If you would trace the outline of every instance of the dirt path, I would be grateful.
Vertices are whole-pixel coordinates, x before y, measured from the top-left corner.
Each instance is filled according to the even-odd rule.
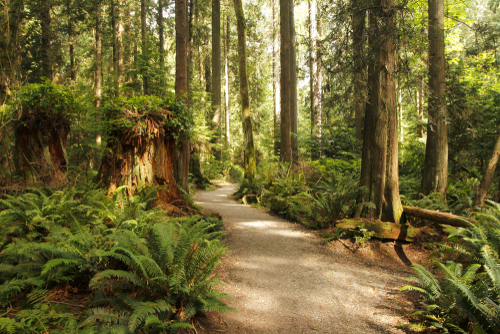
[[[236,190],[236,186],[230,184],[211,192],[196,193],[195,199],[205,210],[218,213],[223,217],[228,234],[224,243],[232,251],[224,261],[219,273],[225,286],[222,290],[235,298],[227,304],[236,308],[240,313],[230,312],[221,314],[229,326],[227,333],[405,333],[393,326],[402,320],[401,298],[396,298],[398,289],[403,285],[408,272],[404,267],[387,266],[336,252],[330,247],[320,245],[320,240],[301,226],[281,219],[264,211],[240,204],[227,197]]]

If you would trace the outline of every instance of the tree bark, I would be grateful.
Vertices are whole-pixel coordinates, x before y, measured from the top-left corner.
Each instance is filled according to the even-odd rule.
[[[311,149],[311,160],[318,160],[321,154],[319,145],[316,145],[321,135],[321,118],[322,114],[321,105],[321,90],[320,71],[318,56],[317,37],[318,33],[317,4],[316,0],[311,0],[309,3],[310,33],[311,44],[310,75],[310,93],[311,115],[311,137],[313,146]]]
[[[422,78],[418,88],[417,89],[417,107],[418,113],[417,118],[419,123],[417,127],[417,137],[422,139],[423,135],[423,127],[421,123],[423,121],[424,109],[424,105],[425,99],[424,97],[425,91],[424,87],[425,83],[424,78]]]
[[[283,162],[292,162],[291,131],[291,116],[292,109],[290,95],[291,97],[292,81],[290,68],[292,65],[291,53],[290,2],[292,0],[280,0],[280,26],[281,48],[281,55],[280,59],[281,67],[280,83],[281,91],[281,107],[280,118],[281,122],[280,127],[280,157]]]
[[[164,71],[165,73],[165,64],[164,66],[165,59],[164,55],[165,51],[164,42],[164,33],[163,10],[164,6],[163,1],[165,0],[158,0],[158,19],[157,19],[159,38],[159,68],[161,73],[160,76],[160,84],[163,89],[163,85],[164,87],[166,77]]]
[[[117,65],[116,70],[117,68],[116,77],[117,75],[116,84],[117,84],[116,91],[117,96],[120,96],[120,91],[123,85],[123,57],[124,59],[123,52],[123,34],[124,30],[123,23],[123,17],[122,13],[123,5],[122,0],[118,0],[116,8],[117,24],[117,42],[116,40],[117,46]]]
[[[457,227],[469,227],[468,222],[473,223],[477,221],[470,218],[454,215],[450,213],[444,213],[442,212],[423,209],[416,207],[403,206],[403,210],[405,214],[411,216],[439,223]]]
[[[279,156],[280,146],[280,112],[281,108],[280,103],[280,56],[279,13],[279,0],[272,0],[273,24],[273,43],[272,41],[273,49],[272,63],[273,69],[273,120],[274,124],[273,135],[274,156]]]
[[[212,126],[214,130],[220,130],[221,120],[221,53],[220,30],[220,0],[212,0],[212,105],[213,113]]]
[[[42,74],[46,79],[52,80],[53,76],[52,64],[51,45],[52,32],[51,25],[51,16],[52,0],[42,0],[42,6],[40,15],[42,29],[41,42]]]
[[[247,77],[246,42],[247,29],[241,0],[234,0],[235,10],[237,20],[238,42],[238,65],[239,71],[240,93],[242,112],[242,117],[245,152],[244,162],[245,174],[245,179],[252,181],[255,179],[256,169],[255,151],[254,146],[252,125],[250,108],[248,82]]]
[[[230,19],[229,14],[226,14],[226,21],[225,38],[224,53],[225,75],[225,136],[226,148],[229,148],[230,144],[230,107],[229,76],[229,63],[230,37]]]
[[[114,95],[119,97],[119,90],[118,75],[119,71],[118,64],[118,56],[119,50],[118,52],[117,30],[118,32],[117,25],[117,8],[116,0],[111,0],[111,15],[112,37],[113,57],[112,61],[113,65],[113,73]]]
[[[177,97],[184,101],[185,105],[189,108],[189,75],[188,71],[189,51],[189,27],[188,4],[188,0],[177,0],[175,4],[176,36],[176,72],[175,89]],[[175,170],[181,186],[186,192],[189,192],[188,180],[189,170],[189,163],[190,145],[189,140],[181,140],[180,146],[181,146],[178,156],[179,156]]]
[[[297,163],[298,160],[298,149],[297,126],[298,109],[297,98],[297,71],[296,48],[296,38],[294,19],[294,0],[289,0],[290,20],[290,52],[291,62],[289,68],[291,72],[290,101],[290,112],[291,134],[291,140],[292,160]]]
[[[144,95],[149,95],[149,84],[148,67],[147,63],[148,63],[147,37],[146,4],[146,0],[141,0],[141,30],[142,52],[142,62],[143,66],[142,70],[143,82],[143,91]],[[189,30],[188,26],[186,26],[186,30]],[[187,16],[187,11],[186,14]]]
[[[0,40],[0,50],[3,50],[0,54],[0,105],[4,104],[7,100],[12,90],[16,88],[18,82],[17,75],[18,77],[19,57],[18,52],[19,30],[22,18],[21,15],[22,9],[24,5],[22,0],[10,0],[8,3],[8,10],[5,10],[2,24],[6,25],[5,35]]]
[[[101,108],[102,92],[102,5],[101,0],[98,0],[96,6],[96,17],[95,28],[96,26],[95,41],[96,54],[95,63],[95,108]],[[97,145],[101,145],[101,135],[99,132],[96,136],[96,141]],[[98,121],[101,115],[98,113],[96,117]]]
[[[366,64],[364,60],[365,56],[365,21],[366,13],[364,1],[358,0],[352,0],[353,20],[353,41],[354,75],[354,94],[355,121],[356,139],[363,140],[364,117],[366,106]]]
[[[428,0],[429,10],[429,31],[428,35],[429,41],[429,66],[428,71],[429,91],[427,141],[423,173],[420,190],[420,194],[425,196],[433,192],[437,192],[444,195],[446,191],[448,171],[448,146],[446,116],[445,76],[444,35],[444,0]]]
[[[499,134],[496,141],[492,154],[488,162],[488,164],[482,179],[479,187],[477,191],[477,195],[475,201],[475,205],[480,207],[484,206],[489,187],[490,187],[494,174],[500,155],[500,134]]]

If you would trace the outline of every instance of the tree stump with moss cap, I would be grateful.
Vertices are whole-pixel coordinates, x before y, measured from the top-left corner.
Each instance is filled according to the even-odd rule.
[[[17,98],[11,103],[16,149],[14,153],[14,160],[17,173],[29,183],[42,182],[49,185],[56,185],[64,182],[68,164],[66,149],[67,137],[70,131],[71,120],[77,111],[77,106],[74,95],[68,90],[57,85],[47,84],[30,84],[20,90]]]
[[[149,96],[126,99],[122,98],[116,99],[106,106],[105,113],[107,132],[110,136],[100,170],[98,178],[101,183],[108,187],[108,193],[112,195],[118,187],[124,185],[129,197],[134,196],[141,187],[149,186],[158,187],[159,204],[174,211],[179,212],[175,207],[191,208],[184,198],[174,179],[173,169],[175,144],[181,138],[187,138],[192,124],[191,118],[186,114],[184,106],[173,98],[165,99]]]

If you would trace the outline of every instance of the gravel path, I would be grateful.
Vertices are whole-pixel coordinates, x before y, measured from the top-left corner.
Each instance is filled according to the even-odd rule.
[[[235,299],[227,303],[239,312],[226,312],[221,315],[230,327],[227,333],[405,333],[394,327],[403,317],[400,297],[397,299],[397,291],[404,283],[404,278],[408,276],[408,271],[402,268],[382,264],[335,252],[331,247],[320,245],[320,239],[298,224],[289,222],[262,210],[240,204],[227,197],[236,191],[235,185],[229,185],[210,192],[199,192],[194,198],[206,211],[219,213],[224,220],[227,233],[225,244],[232,252],[223,261],[219,274],[225,286],[221,289]]]

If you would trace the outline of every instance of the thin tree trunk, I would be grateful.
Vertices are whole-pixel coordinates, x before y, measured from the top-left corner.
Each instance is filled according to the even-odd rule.
[[[273,104],[274,126],[273,133],[274,155],[279,157],[280,143],[280,108],[281,110],[280,101],[280,56],[279,13],[279,0],[272,0],[273,22],[273,64]]]
[[[292,162],[291,133],[291,110],[292,108],[290,99],[292,87],[291,74],[290,70],[292,60],[291,57],[291,43],[290,12],[290,0],[280,0],[280,17],[281,55],[280,59],[281,67],[280,83],[281,91],[281,107],[280,118],[281,122],[280,127],[280,157],[282,161],[288,162]]]
[[[184,101],[185,105],[189,108],[189,75],[188,70],[189,52],[189,27],[188,4],[188,0],[177,0],[175,4],[176,36],[176,75],[175,88],[176,94],[180,99]],[[179,159],[178,164],[176,167],[176,172],[182,188],[187,192],[189,192],[188,182],[190,146],[189,140],[183,139],[181,142],[181,147],[178,155]]]
[[[317,3],[316,0],[312,0],[309,3],[310,33],[311,44],[310,75],[310,92],[311,114],[311,138],[314,146],[311,149],[311,159],[315,160],[319,159],[321,153],[319,147],[320,146],[315,144],[318,143],[321,136],[321,95],[320,70],[318,58],[317,36],[318,32],[317,7]]]
[[[95,45],[96,49],[95,70],[95,104],[96,108],[101,108],[102,92],[102,5],[101,0],[98,0],[96,6],[96,24]],[[99,146],[101,143],[101,135],[99,132],[96,136],[96,142]],[[97,118],[97,122],[100,117],[98,113]]]
[[[52,65],[51,46],[51,37],[52,33],[51,26],[51,14],[50,14],[52,6],[51,0],[42,0],[41,19],[42,33],[41,40],[42,75],[48,79],[52,81],[53,75]]]
[[[396,48],[394,36],[395,18],[394,0],[382,0],[382,4],[386,17],[384,17],[384,41],[382,45],[381,56],[385,59],[381,60],[381,64],[385,64],[385,69],[381,77],[381,94],[383,98],[381,109],[385,107],[387,115],[388,121],[387,155],[386,170],[385,195],[383,209],[383,220],[392,222],[399,223],[403,210],[399,190],[398,152],[398,102],[396,101],[395,80],[396,73],[395,68],[395,54]],[[399,87],[399,98],[401,98],[401,90]],[[400,105],[402,100],[399,100]]]
[[[298,159],[298,149],[297,126],[298,109],[297,96],[297,76],[296,45],[295,35],[294,12],[294,0],[289,0],[290,20],[290,53],[291,61],[289,67],[291,72],[290,76],[291,80],[290,93],[290,113],[291,135],[291,140],[292,160],[297,163]]]
[[[224,55],[225,71],[225,136],[226,148],[229,148],[230,140],[230,103],[229,96],[230,98],[229,89],[229,62],[230,38],[230,19],[229,14],[226,14],[226,18],[225,41]]]
[[[219,130],[221,123],[221,53],[220,30],[220,0],[212,0],[212,105],[213,113],[212,126],[214,130]]]
[[[114,74],[113,78],[114,88],[114,92],[115,96],[119,96],[119,92],[118,73],[119,72],[118,65],[118,52],[117,33],[116,12],[117,14],[116,2],[114,2],[118,0],[111,0],[111,17],[112,33],[113,61],[112,59],[113,66],[113,70]]]
[[[141,0],[141,30],[142,52],[142,63],[143,67],[142,71],[143,81],[143,91],[144,95],[149,95],[149,88],[148,65],[147,66],[148,61],[147,38],[146,4],[146,0]],[[188,26],[186,26],[186,30],[188,31]]]
[[[165,50],[164,43],[164,33],[163,10],[163,1],[165,0],[158,0],[158,17],[157,21],[159,32],[158,30],[159,36],[159,58],[160,80],[160,84],[163,88],[163,86],[165,82],[165,68],[164,64],[165,60],[164,54]]]
[[[4,37],[0,41],[0,48],[3,52],[0,52],[0,105],[4,104],[7,100],[9,95],[11,94],[11,90],[16,88],[18,81],[17,77],[18,73],[19,59],[18,52],[19,48],[18,44],[19,30],[22,18],[21,15],[22,9],[24,5],[22,0],[11,0],[7,3],[9,8],[4,11],[4,21],[8,25]]]
[[[428,0],[429,9],[428,13],[429,21],[428,35],[429,41],[429,67],[428,72],[429,96],[428,111],[427,142],[422,181],[420,189],[420,194],[425,196],[433,192],[445,194],[447,185],[448,167],[448,138],[447,140],[445,81],[444,32],[444,0]]]
[[[120,91],[123,85],[123,57],[124,59],[123,52],[123,31],[124,33],[123,20],[122,9],[123,5],[122,0],[118,0],[116,8],[117,26],[117,39],[116,43],[117,47],[117,70],[116,74],[117,78],[116,82],[117,84],[116,93],[118,97],[120,95]]]
[[[484,206],[489,187],[490,187],[494,174],[500,155],[500,133],[496,142],[491,156],[477,192],[476,200],[475,201],[475,205],[480,206]]]
[[[245,152],[244,162],[245,172],[245,179],[252,181],[255,177],[256,171],[256,167],[255,152],[253,138],[253,133],[251,119],[247,73],[246,46],[246,37],[247,31],[243,9],[241,0],[234,0],[235,10],[237,20],[238,42],[238,64],[239,72],[240,92],[242,111],[242,117]]]
[[[417,130],[417,134],[418,138],[422,138],[423,136],[423,127],[421,123],[423,121],[424,109],[424,101],[425,103],[424,94],[424,88],[425,82],[423,77],[420,84],[419,82],[419,87],[417,90],[417,98],[418,112],[418,116],[417,114],[419,125],[418,123]]]
[[[353,55],[354,59],[354,94],[355,122],[356,138],[363,141],[363,135],[364,117],[366,106],[366,86],[365,82],[366,72],[366,65],[364,60],[365,56],[365,21],[366,13],[364,1],[358,0],[352,0],[353,14],[353,45],[354,51]]]
[[[71,16],[72,8],[72,0],[68,0],[67,5],[68,28],[68,30],[69,50],[70,60],[70,78],[73,84],[75,83],[76,77],[75,59],[74,54],[74,44],[73,29],[72,14]]]

